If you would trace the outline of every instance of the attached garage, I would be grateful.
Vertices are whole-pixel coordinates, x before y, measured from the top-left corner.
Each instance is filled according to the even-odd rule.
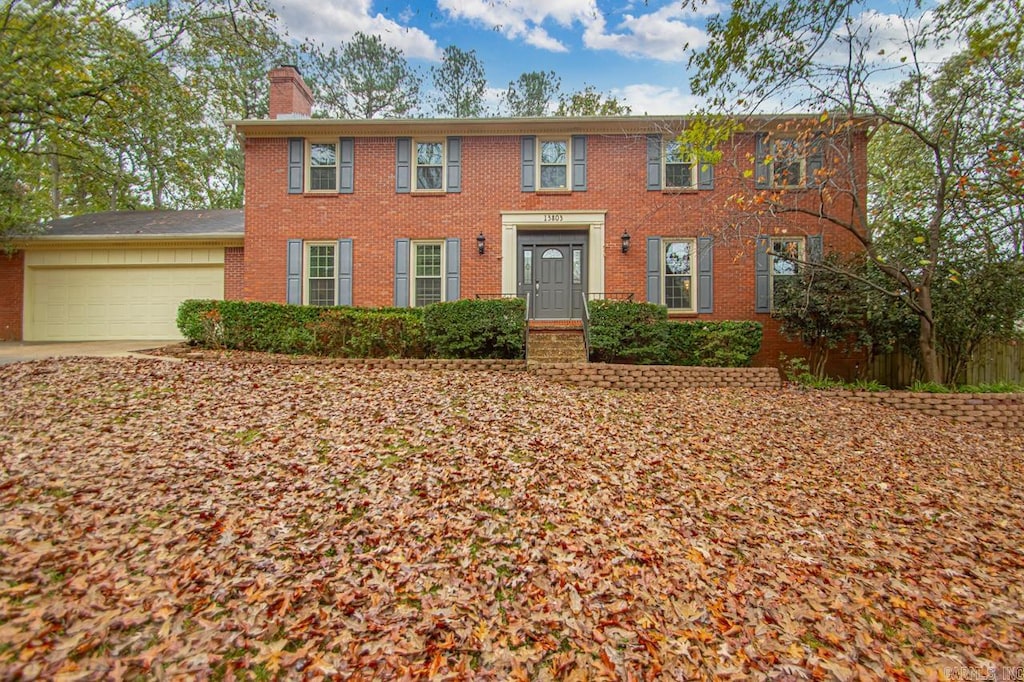
[[[150,249],[102,249],[27,252],[26,261],[24,339],[28,341],[174,339],[181,337],[175,323],[177,308],[182,301],[191,298],[224,299],[224,248]]]
[[[55,221],[43,235],[24,240],[20,247],[23,252],[22,339],[26,341],[164,340],[181,339],[175,320],[179,303],[190,298],[221,299],[240,295],[240,272],[243,235],[241,211],[164,211],[96,214]]]

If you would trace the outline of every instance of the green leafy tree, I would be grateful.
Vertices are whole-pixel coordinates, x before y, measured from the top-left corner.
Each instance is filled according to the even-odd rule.
[[[604,94],[591,85],[586,85],[583,90],[559,96],[559,101],[555,114],[559,116],[612,116],[627,115],[631,114],[631,108],[610,95]]]
[[[510,83],[504,95],[504,100],[512,117],[539,117],[547,115],[553,102],[557,100],[560,90],[560,78],[552,71],[543,72],[535,71],[521,74],[517,80]]]
[[[303,46],[306,73],[321,115],[329,117],[366,119],[409,117],[419,108],[422,79],[408,63],[401,50],[384,44],[379,36],[357,32],[341,49],[333,48],[325,52],[308,42]]]
[[[431,67],[431,75],[435,93],[432,100],[436,114],[443,117],[464,118],[480,117],[485,114],[483,99],[486,89],[486,79],[483,65],[473,50],[466,52],[455,46],[449,46],[444,49],[440,67]]]
[[[871,280],[871,268],[862,257],[845,257],[830,252],[817,267],[801,267],[796,276],[778,280],[774,291],[772,316],[781,321],[781,331],[790,338],[798,339],[810,349],[809,365],[814,377],[825,378],[827,363],[832,351],[838,349],[863,356],[859,366],[865,371],[877,354],[894,351],[898,344],[912,337],[914,318],[906,308],[890,297]],[[856,272],[860,278],[852,281],[849,272]]]

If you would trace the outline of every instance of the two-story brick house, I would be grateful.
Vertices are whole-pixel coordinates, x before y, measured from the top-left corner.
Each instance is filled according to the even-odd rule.
[[[818,117],[766,117],[745,121],[747,132],[736,133],[716,165],[696,163],[675,154],[674,134],[687,124],[685,118],[663,116],[373,120],[311,119],[312,96],[296,70],[284,66],[271,72],[270,119],[230,122],[244,141],[246,164],[245,238],[243,295],[246,299],[322,305],[413,306],[480,295],[529,294],[534,319],[579,318],[585,296],[626,295],[667,305],[673,318],[710,320],[751,319],[765,323],[765,342],[758,361],[774,364],[780,351],[801,352],[780,337],[770,315],[772,280],[793,271],[791,263],[770,257],[773,250],[793,249],[810,257],[824,249],[856,250],[851,236],[810,215],[763,222],[764,235],[739,225],[731,197],[782,184],[793,194],[807,193],[809,205],[818,200],[814,171],[827,161],[818,154],[772,162],[772,152],[789,138],[779,132]],[[867,135],[854,136],[858,171],[863,174]]]
[[[854,237],[818,216],[818,169],[842,161],[857,177],[852,193],[830,189],[831,214],[853,213],[864,202],[867,126],[856,130],[845,159],[785,153],[795,130],[816,128],[818,116],[756,117],[742,121],[744,128],[722,147],[722,159],[711,166],[676,154],[675,135],[688,124],[684,116],[366,120],[312,119],[313,98],[297,70],[285,66],[270,72],[270,118],[229,122],[243,142],[245,157],[244,243],[216,242],[226,297],[317,305],[412,306],[476,296],[529,295],[531,316],[538,319],[579,318],[584,297],[625,297],[667,305],[673,318],[704,320],[757,320],[766,326],[759,364],[776,364],[780,352],[799,355],[804,349],[783,339],[770,315],[773,281],[793,272],[793,264],[771,254],[784,249],[810,258],[824,250],[855,251]],[[20,301],[49,262],[33,256],[30,241],[12,258],[0,258],[0,279],[18,285],[0,318],[10,329],[33,328],[27,312],[46,305]],[[791,201],[806,202],[808,213],[774,218],[737,210],[742,196],[749,208],[760,190],[783,188]],[[138,248],[131,235],[118,234],[117,248]],[[195,246],[179,233],[174,246]],[[81,264],[81,257],[67,257],[71,265]]]

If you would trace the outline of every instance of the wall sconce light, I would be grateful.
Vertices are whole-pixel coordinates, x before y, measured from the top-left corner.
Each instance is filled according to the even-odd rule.
[[[482,256],[485,252],[485,245],[486,239],[482,232],[476,238],[478,253]]]
[[[623,255],[629,251],[631,238],[628,231],[624,231],[621,237],[621,248]]]

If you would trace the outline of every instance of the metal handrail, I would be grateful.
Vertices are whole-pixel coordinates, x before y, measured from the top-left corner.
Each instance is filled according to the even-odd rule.
[[[580,291],[583,300],[582,311],[581,315],[583,331],[583,337],[587,362],[591,361],[590,360],[589,320],[589,310],[588,305],[589,301],[587,293],[584,291]]]
[[[524,344],[523,349],[524,357],[524,361],[528,361],[528,346],[530,307],[530,295],[528,291],[525,295],[524,333]]]

